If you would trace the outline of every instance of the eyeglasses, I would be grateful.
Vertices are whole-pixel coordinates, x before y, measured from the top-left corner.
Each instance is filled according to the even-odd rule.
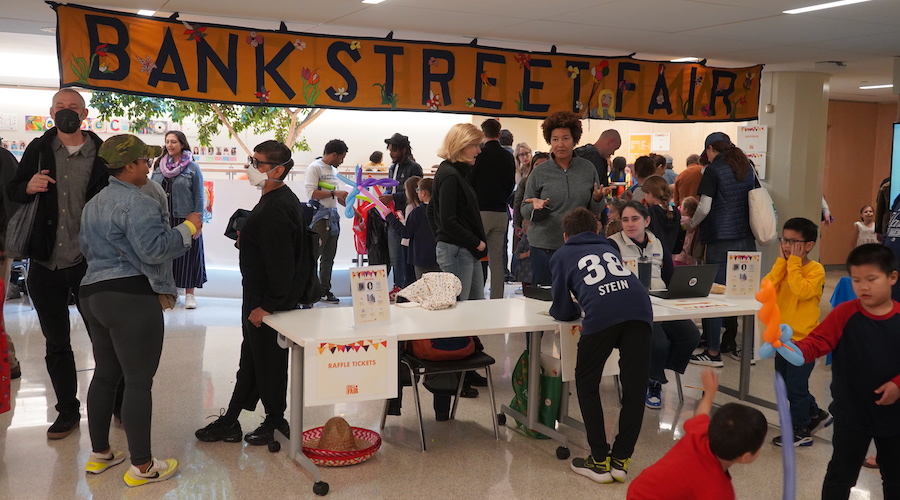
[[[522,152],[517,155],[519,157],[530,157],[531,155],[531,153],[527,152]]]
[[[259,160],[252,156],[248,156],[248,165],[258,169],[260,164],[276,165],[280,165],[280,163],[276,162],[263,161]]]
[[[809,241],[805,240],[789,239],[781,237],[783,238],[779,238],[779,242],[782,244],[788,244],[793,245],[797,243],[805,243]]]

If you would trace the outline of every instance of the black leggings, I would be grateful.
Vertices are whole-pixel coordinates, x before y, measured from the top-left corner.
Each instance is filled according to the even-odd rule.
[[[84,316],[91,330],[94,356],[96,365],[88,393],[87,406],[88,422],[93,451],[99,453],[109,449],[109,428],[116,398],[116,387],[124,376],[125,388],[122,410],[122,419],[126,434],[132,464],[139,465],[151,461],[152,382],[159,364],[163,344],[164,324],[162,310],[156,294],[136,294],[111,291],[101,291],[81,298],[81,303]]]
[[[578,345],[575,373],[576,389],[592,457],[601,462],[609,455],[610,447],[607,441],[604,418],[599,391],[599,386],[604,366],[614,347],[620,350],[619,368],[623,391],[622,408],[619,415],[618,432],[612,450],[612,457],[622,459],[631,458],[640,432],[644,410],[650,360],[651,324],[639,321],[627,321],[598,332],[581,336]]]

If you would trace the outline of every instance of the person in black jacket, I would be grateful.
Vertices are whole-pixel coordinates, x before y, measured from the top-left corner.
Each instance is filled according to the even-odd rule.
[[[25,204],[39,197],[29,249],[31,261],[27,286],[46,341],[45,361],[57,400],[58,417],[47,433],[49,439],[60,439],[69,435],[78,425],[81,417],[77,391],[76,368],[70,340],[69,298],[74,294],[76,305],[80,309],[78,290],[87,265],[80,250],[78,240],[81,223],[81,214],[85,203],[108,184],[108,173],[102,160],[96,156],[102,141],[95,133],[81,130],[81,124],[88,114],[83,97],[73,89],[62,89],[54,95],[50,111],[56,126],[30,143],[14,176],[7,186],[7,194],[12,201]]]
[[[467,178],[478,154],[483,135],[479,129],[470,123],[460,123],[451,127],[437,155],[444,159],[435,174],[433,198],[427,209],[428,219],[435,236],[437,261],[442,270],[456,275],[462,283],[462,290],[457,300],[483,299],[483,272],[479,260],[487,254],[487,246],[476,194]]]
[[[508,232],[510,219],[507,202],[515,184],[515,161],[512,155],[501,146],[499,140],[501,125],[496,119],[487,119],[481,125],[485,142],[469,177],[477,196],[481,217],[487,240],[490,272],[490,299],[501,299],[504,294],[505,269],[504,256],[506,252],[505,238]]]
[[[300,201],[291,189],[283,182],[293,165],[290,150],[280,142],[269,140],[256,146],[248,174],[250,184],[262,187],[262,197],[245,221],[237,240],[240,253],[240,267],[243,279],[242,326],[243,337],[239,365],[234,390],[226,413],[207,426],[194,432],[197,439],[207,442],[217,441],[240,442],[242,431],[237,419],[242,409],[254,410],[258,401],[262,401],[267,416],[258,428],[243,437],[250,445],[266,445],[274,441],[275,429],[289,438],[290,428],[285,418],[287,385],[288,351],[278,346],[276,330],[262,323],[263,318],[277,311],[292,310],[298,306],[305,287],[315,275],[315,262],[304,258],[303,251],[307,232]]]
[[[0,203],[0,237],[5,245],[7,223],[21,205],[11,201],[5,193],[6,187],[18,169],[18,163],[14,155],[4,148],[0,148],[0,196],[2,196],[2,203]],[[7,334],[8,347],[10,366],[10,378],[15,379],[21,377],[21,369],[11,337]],[[0,274],[8,290],[10,282],[10,275],[13,259],[0,254]],[[14,296],[18,297],[18,290]]]
[[[413,176],[424,177],[422,166],[414,160],[410,143],[409,137],[395,132],[391,137],[384,140],[388,148],[392,162],[388,172],[388,178],[398,181],[397,187],[390,187],[386,189],[386,194],[379,197],[383,204],[394,203],[394,209],[404,211],[407,203],[406,195],[403,187],[407,179]],[[406,286],[412,281],[406,275],[407,250],[401,243],[401,237],[388,225],[387,232],[387,240],[390,258],[390,264],[393,269],[393,279],[396,291]]]

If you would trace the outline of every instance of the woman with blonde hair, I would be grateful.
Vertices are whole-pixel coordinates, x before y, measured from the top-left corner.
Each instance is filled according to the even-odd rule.
[[[478,154],[484,137],[480,129],[470,123],[461,123],[452,126],[437,154],[444,159],[434,177],[432,198],[427,208],[428,218],[435,235],[437,261],[442,271],[456,275],[462,283],[462,289],[458,300],[484,299],[484,277],[480,259],[487,255],[484,231],[476,195],[467,178]]]
[[[533,150],[524,142],[516,144],[514,151],[516,170],[516,183],[519,184],[522,178],[526,177],[527,175],[526,171],[530,171]]]

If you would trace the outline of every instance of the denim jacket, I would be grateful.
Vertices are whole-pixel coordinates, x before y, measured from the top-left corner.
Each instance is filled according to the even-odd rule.
[[[191,213],[203,213],[204,201],[203,177],[199,165],[194,162],[190,162],[179,175],[172,179],[171,191],[169,195],[172,199],[173,212],[171,217],[184,219]],[[152,172],[151,179],[162,186],[164,178],[157,165]],[[165,161],[164,157],[159,161]]]
[[[109,185],[87,203],[82,214],[80,238],[80,246],[88,266],[82,285],[120,278],[143,275],[147,276],[153,290],[158,293],[175,294],[176,290],[171,261],[189,250],[192,242],[190,230],[184,223],[171,229],[158,202],[141,192],[137,186],[119,180],[110,176]]]

